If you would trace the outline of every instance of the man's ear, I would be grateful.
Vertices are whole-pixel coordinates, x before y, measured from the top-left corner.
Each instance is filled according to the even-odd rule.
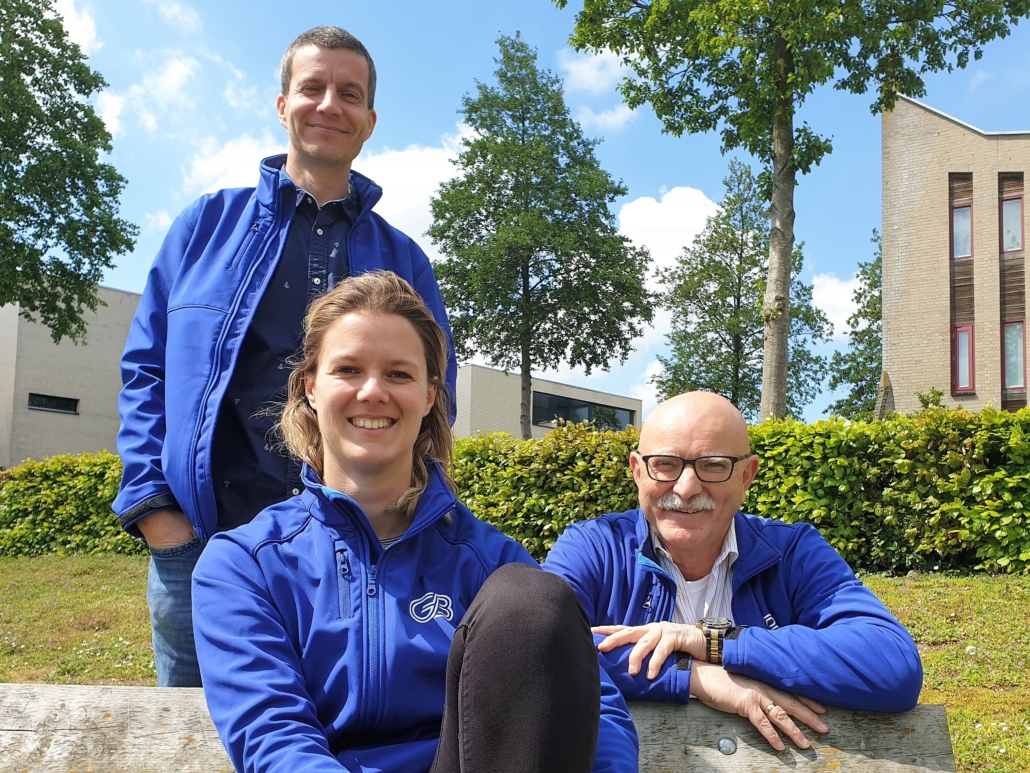
[[[276,106],[280,122],[283,127],[286,127],[285,111],[286,99],[285,95],[279,94],[276,101]]]
[[[750,486],[756,477],[759,466],[759,458],[757,455],[753,455],[746,461],[743,473],[743,482],[745,492]]]
[[[636,451],[632,451],[630,455],[630,465],[635,482],[639,485],[641,476],[646,474],[645,467],[646,466],[640,454]]]

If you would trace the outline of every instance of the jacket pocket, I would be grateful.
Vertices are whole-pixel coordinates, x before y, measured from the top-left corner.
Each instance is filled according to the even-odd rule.
[[[229,268],[234,271],[238,269],[242,262],[244,257],[253,245],[260,230],[260,221],[253,223],[244,238],[240,248],[230,264]]]
[[[351,592],[353,577],[349,564],[348,556],[346,550],[338,550],[336,554],[339,608],[339,615],[341,620],[350,619],[352,615]]]

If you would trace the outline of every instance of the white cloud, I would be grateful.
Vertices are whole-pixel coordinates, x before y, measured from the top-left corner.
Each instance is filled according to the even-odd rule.
[[[124,106],[124,97],[105,91],[98,94],[96,101],[96,109],[111,135],[117,137],[123,132],[120,116]]]
[[[558,52],[559,69],[564,73],[564,83],[567,91],[580,91],[595,94],[608,93],[624,75],[621,57],[607,50],[599,54],[579,53],[567,48]]]
[[[78,45],[88,57],[102,48],[103,42],[97,38],[97,32],[95,22],[91,13],[86,10],[77,10],[74,0],[55,0],[54,9],[58,15],[62,17],[65,30],[70,40]]]
[[[433,260],[441,257],[424,234],[433,221],[429,201],[441,184],[454,177],[457,172],[451,160],[457,157],[460,137],[468,133],[468,128],[459,126],[457,135],[444,135],[439,146],[412,145],[402,150],[383,149],[382,151],[362,154],[354,163],[354,168],[372,179],[384,189],[383,197],[375,208],[388,222],[413,238]]]
[[[183,172],[184,176],[183,191],[193,195],[215,191],[223,188],[253,186],[257,182],[259,161],[265,157],[284,152],[285,148],[266,131],[258,139],[245,134],[220,144],[211,136],[200,142],[198,152],[189,158]]]
[[[171,225],[173,220],[167,211],[159,211],[155,213],[144,213],[144,230],[148,232],[164,233]]]
[[[636,115],[633,111],[623,103],[614,108],[596,113],[588,106],[581,106],[577,114],[577,121],[585,128],[594,128],[604,131],[609,131],[621,129]]]
[[[639,381],[630,386],[630,396],[642,400],[642,420],[645,420],[658,403],[657,388],[655,384],[650,383],[651,379],[663,371],[663,365],[656,359],[649,363]]]
[[[856,311],[856,305],[853,299],[853,294],[858,288],[860,281],[857,275],[848,280],[842,280],[831,274],[816,274],[812,279],[813,295],[813,304],[825,313],[833,325],[834,329],[833,341],[846,341],[848,329],[847,319]]]
[[[968,93],[971,95],[978,90],[981,85],[993,77],[992,73],[980,69],[972,73],[968,87]]]
[[[260,109],[256,86],[246,86],[246,74],[231,65],[227,65],[231,73],[231,77],[227,80],[223,95],[228,105],[237,110],[255,111]]]
[[[199,64],[195,59],[180,52],[169,52],[159,67],[146,73],[142,80],[142,88],[146,96],[163,109],[176,104],[187,107],[192,104],[184,92],[185,85],[198,70]]]
[[[173,0],[144,0],[145,3],[157,5],[159,14],[169,24],[185,32],[196,32],[200,30],[201,26],[200,18],[196,10]]]
[[[638,245],[647,247],[653,259],[650,285],[654,288],[655,269],[671,267],[675,259],[694,239],[703,229],[707,219],[718,211],[717,204],[708,199],[701,190],[688,187],[678,186],[663,193],[660,201],[650,197],[640,197],[623,205],[619,213],[620,231]]]

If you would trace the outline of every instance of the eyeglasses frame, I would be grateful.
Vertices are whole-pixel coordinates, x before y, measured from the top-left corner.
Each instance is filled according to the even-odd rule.
[[[737,457],[726,455],[707,455],[690,459],[668,454],[640,455],[645,470],[649,478],[657,482],[669,483],[678,481],[688,465],[694,468],[695,475],[703,482],[710,483],[721,483],[730,480],[738,462],[751,458],[753,454],[748,454]],[[726,478],[716,481],[702,479],[697,471],[696,462],[701,460],[714,458],[732,459],[732,465]],[[664,480],[654,477],[650,469],[649,460],[653,458],[665,458],[676,459],[684,463],[679,475],[674,478]]]

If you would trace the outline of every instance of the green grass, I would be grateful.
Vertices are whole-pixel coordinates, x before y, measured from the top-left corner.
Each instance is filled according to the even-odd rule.
[[[920,575],[901,578],[867,576],[862,578],[912,632],[923,658],[925,680],[920,702],[946,705],[958,770],[964,773],[1025,773],[1030,765],[1030,577],[1012,577]],[[0,682],[119,684],[155,684],[148,616],[145,600],[147,558],[127,556],[46,556],[37,558],[0,558]]]

